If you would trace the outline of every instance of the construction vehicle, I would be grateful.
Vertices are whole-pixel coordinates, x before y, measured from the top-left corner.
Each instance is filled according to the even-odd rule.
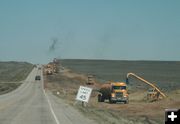
[[[46,75],[52,75],[53,73],[54,72],[50,69],[47,69],[46,71]]]
[[[58,73],[59,71],[60,60],[55,58],[54,58],[52,62],[50,62],[46,65],[44,67],[44,71],[46,75],[51,75],[55,73]]]
[[[107,99],[108,99],[110,103],[123,102],[126,104],[130,101],[129,100],[128,96],[126,83],[122,82],[113,82],[109,83],[103,84],[99,90],[98,98],[98,102],[103,102]]]
[[[87,79],[88,77],[86,84],[89,85],[94,85],[95,82],[94,75],[88,74]]]
[[[59,65],[60,65],[60,59],[54,58],[53,61],[54,64]]]
[[[59,72],[58,65],[57,66],[54,62],[52,66],[53,72],[54,73],[58,73]]]
[[[133,73],[128,73],[126,78],[126,82],[128,85],[129,81],[129,77],[132,76],[145,83],[151,87],[148,91],[147,94],[147,100],[151,102],[154,101],[156,101],[160,99],[168,97],[156,86],[154,85],[156,84],[151,83],[148,81],[144,79]]]
[[[59,67],[61,67],[60,60],[61,59],[54,58],[53,61],[53,69],[54,73],[58,73],[59,71]]]
[[[53,69],[51,64],[47,64],[45,67],[45,71],[46,75],[52,75],[53,73]]]

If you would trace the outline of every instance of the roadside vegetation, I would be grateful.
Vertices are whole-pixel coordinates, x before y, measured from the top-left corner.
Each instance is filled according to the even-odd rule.
[[[16,62],[12,61],[10,62],[0,62],[0,94],[3,94],[11,91],[15,89],[19,86],[21,85],[21,81],[25,80],[28,75],[31,71],[33,67],[33,65],[29,63],[25,62]]]

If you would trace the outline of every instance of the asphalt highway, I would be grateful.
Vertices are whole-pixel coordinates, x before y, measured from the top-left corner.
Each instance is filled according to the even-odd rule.
[[[1,95],[0,98],[0,124],[84,124],[82,123],[91,124],[96,124],[96,122],[87,118],[76,109],[71,106],[67,104],[61,99],[60,99],[53,95],[50,91],[46,90],[44,90],[43,85],[43,78],[42,71],[37,68],[34,68],[27,78],[20,87],[13,91],[7,94]],[[41,76],[41,80],[36,82],[35,78],[36,74]]]

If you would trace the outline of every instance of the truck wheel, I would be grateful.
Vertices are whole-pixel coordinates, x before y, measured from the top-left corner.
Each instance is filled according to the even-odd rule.
[[[98,98],[98,102],[101,102],[101,95],[99,93]]]
[[[104,102],[105,100],[103,96],[101,96],[101,102]]]
[[[110,97],[109,99],[109,103],[112,104],[113,102]]]
[[[111,100],[111,98],[109,98],[109,103],[112,104],[117,102]]]
[[[98,102],[104,102],[104,100],[101,94],[99,94],[98,97]]]
[[[129,102],[129,100],[127,100],[123,103],[126,104],[130,103]]]

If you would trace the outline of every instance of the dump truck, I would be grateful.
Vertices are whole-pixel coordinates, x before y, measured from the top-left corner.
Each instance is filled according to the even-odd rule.
[[[110,103],[123,102],[126,104],[129,102],[129,99],[127,91],[127,87],[126,83],[122,82],[109,82],[111,83],[107,83],[103,84],[99,90],[98,98],[98,102],[104,102],[105,100],[109,100]]]

